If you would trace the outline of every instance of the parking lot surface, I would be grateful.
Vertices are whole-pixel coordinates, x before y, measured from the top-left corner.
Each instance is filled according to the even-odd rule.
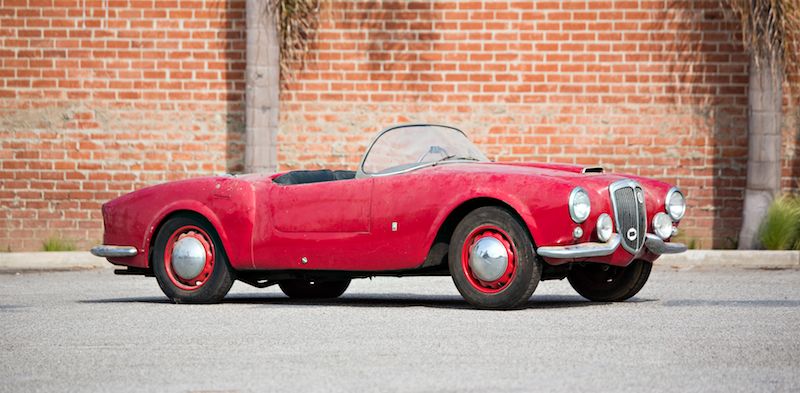
[[[542,282],[525,310],[503,312],[474,310],[462,300],[448,277],[357,280],[341,299],[326,301],[293,301],[283,296],[277,288],[256,289],[238,282],[222,305],[173,305],[166,300],[153,278],[115,276],[110,269],[0,275],[0,391],[152,391],[209,392],[284,391],[308,392],[417,391],[431,392],[540,391],[800,391],[800,270],[672,270],[664,267],[655,270],[642,293],[625,303],[589,303],[573,292],[566,281]]]

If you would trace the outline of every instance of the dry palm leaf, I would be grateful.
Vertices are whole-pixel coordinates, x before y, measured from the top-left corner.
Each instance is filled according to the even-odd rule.
[[[800,0],[722,0],[740,21],[743,43],[746,49],[752,53],[757,63],[766,60],[770,62],[772,67],[782,66],[780,71],[784,71],[786,76],[798,70],[798,52],[800,40]]]
[[[322,0],[268,0],[269,17],[275,18],[278,33],[280,52],[280,67],[282,77],[288,77],[293,64],[302,64],[310,43],[315,38],[317,29],[319,25],[319,13]]]

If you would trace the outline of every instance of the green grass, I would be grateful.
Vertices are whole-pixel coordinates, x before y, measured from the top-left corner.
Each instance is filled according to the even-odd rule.
[[[76,250],[76,246],[72,241],[55,237],[51,237],[44,241],[43,242],[43,251],[53,252],[62,251],[72,251]]]
[[[682,232],[677,235],[670,240],[679,243],[683,243],[687,245],[687,248],[693,250],[702,248],[700,241],[696,238],[687,236]]]
[[[792,195],[787,195],[775,200],[769,209],[766,217],[760,229],[759,235],[759,239],[764,248],[770,250],[800,250],[800,196]]]

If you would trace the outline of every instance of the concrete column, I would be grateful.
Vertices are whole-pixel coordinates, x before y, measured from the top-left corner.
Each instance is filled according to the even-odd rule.
[[[782,89],[783,75],[778,60],[766,57],[757,63],[752,58],[749,69],[748,104],[749,105],[747,182],[743,210],[743,222],[739,237],[738,249],[753,249],[757,244],[758,231],[771,203],[781,192],[781,135],[783,90]]]
[[[277,168],[277,142],[280,82],[278,29],[274,19],[268,10],[268,0],[246,0],[247,51],[246,60],[246,130],[245,171],[249,173],[256,172],[275,172]]]

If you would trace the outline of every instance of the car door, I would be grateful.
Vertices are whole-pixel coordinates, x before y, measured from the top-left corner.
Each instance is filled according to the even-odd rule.
[[[272,231],[268,240],[259,245],[255,245],[254,254],[258,260],[269,261],[261,268],[278,269],[307,269],[362,270],[367,258],[371,220],[371,199],[373,179],[351,179],[292,185],[274,185],[271,189],[268,201]]]
[[[376,177],[373,189],[371,238],[373,245],[371,252],[373,256],[372,261],[375,270],[402,270],[420,267],[428,254],[430,236],[438,230],[435,226],[436,219],[442,215],[442,203],[451,199],[447,184],[450,180],[445,176],[435,176],[436,170],[431,168],[424,168],[413,172]]]
[[[277,231],[294,233],[368,233],[370,229],[370,202],[373,179],[349,179],[306,184],[288,185],[278,185],[274,188],[270,199],[271,203],[273,223],[274,227]]]

